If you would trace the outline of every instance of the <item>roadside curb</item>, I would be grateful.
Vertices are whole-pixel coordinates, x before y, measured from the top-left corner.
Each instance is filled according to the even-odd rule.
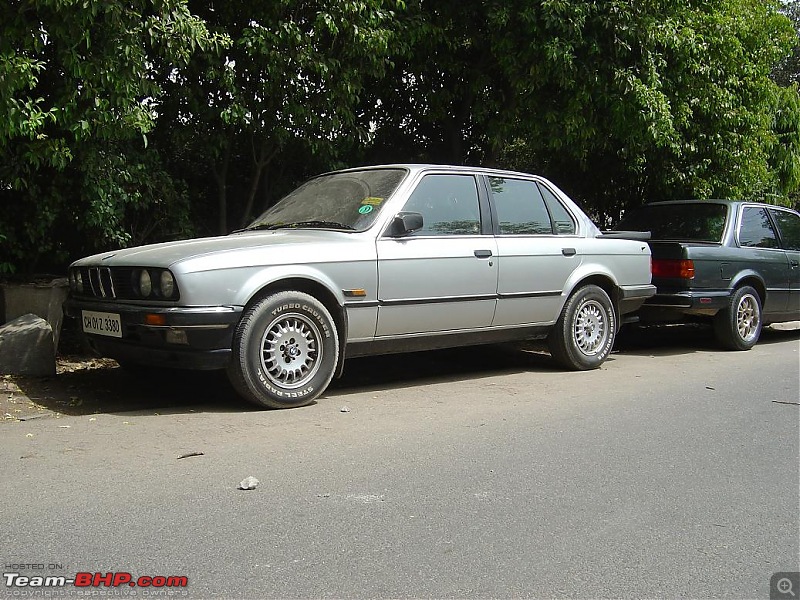
[[[26,395],[11,376],[5,375],[0,382],[0,422],[7,423],[21,422],[50,417],[54,417],[57,413],[38,404]]]

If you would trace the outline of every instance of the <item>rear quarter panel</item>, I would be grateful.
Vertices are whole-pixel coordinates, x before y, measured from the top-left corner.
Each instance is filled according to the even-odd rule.
[[[767,296],[763,308],[765,312],[781,312],[786,301],[783,291],[787,286],[787,267],[785,253],[780,250],[761,248],[744,248],[713,244],[666,242],[651,242],[653,257],[657,259],[690,259],[694,262],[695,274],[693,279],[654,278],[653,283],[657,285],[660,293],[668,293],[680,291],[701,291],[718,292],[731,291],[747,280]]]
[[[584,279],[593,275],[603,275],[607,277],[619,286],[639,286],[649,284],[651,280],[650,249],[647,242],[641,241],[597,237],[599,238],[585,238],[579,242],[579,252],[582,258],[580,266],[575,270],[565,286],[565,294],[569,295],[576,286]]]

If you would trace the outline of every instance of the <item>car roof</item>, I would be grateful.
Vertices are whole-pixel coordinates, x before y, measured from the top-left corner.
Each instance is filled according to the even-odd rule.
[[[720,199],[685,199],[667,200],[647,201],[643,206],[674,204],[731,204],[729,205],[738,204],[742,204],[746,201],[727,199],[722,198]],[[762,204],[758,202],[751,202],[747,201],[748,204]]]
[[[718,198],[716,199],[683,199],[673,200],[651,201],[647,202],[639,208],[643,208],[649,206],[678,205],[693,204],[712,204],[725,205],[733,207],[738,207],[743,205],[767,207],[767,208],[784,210],[792,212],[798,212],[790,207],[765,203],[756,201],[724,199],[725,198]]]
[[[421,163],[391,163],[393,164],[368,165],[332,171],[325,174],[336,173],[342,173],[358,171],[381,169],[403,169],[414,172],[433,170],[446,171],[450,170],[455,171],[466,171],[488,175],[500,175],[530,177],[543,177],[536,174],[502,169],[467,165],[453,165]]]

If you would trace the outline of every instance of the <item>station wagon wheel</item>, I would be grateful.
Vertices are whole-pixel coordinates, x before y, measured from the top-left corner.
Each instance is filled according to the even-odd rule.
[[[325,306],[312,296],[299,292],[279,292],[257,302],[245,312],[234,334],[231,363],[228,369],[228,375],[235,389],[247,400],[269,408],[284,408],[306,405],[325,391],[333,376],[338,358],[338,341],[335,323]]]
[[[586,370],[599,367],[605,360],[613,347],[616,330],[616,314],[608,294],[597,285],[585,285],[574,292],[567,301],[558,320],[548,338],[548,343],[552,357],[566,368],[574,370]]]
[[[736,289],[731,297],[727,308],[718,312],[714,318],[714,328],[717,339],[725,348],[733,350],[749,350],[756,344],[760,336],[763,323],[762,319],[761,300],[756,290],[750,286],[743,286]]]

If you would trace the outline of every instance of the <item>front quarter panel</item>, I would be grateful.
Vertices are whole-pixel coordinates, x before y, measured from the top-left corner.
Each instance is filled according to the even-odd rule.
[[[182,304],[199,305],[230,304],[243,307],[263,288],[282,280],[296,278],[306,279],[325,286],[342,304],[344,297],[343,290],[361,288],[375,296],[377,279],[374,240],[363,239],[319,244],[303,244],[289,245],[276,249],[249,249],[240,253],[193,258],[173,265],[172,269],[178,279]]]

